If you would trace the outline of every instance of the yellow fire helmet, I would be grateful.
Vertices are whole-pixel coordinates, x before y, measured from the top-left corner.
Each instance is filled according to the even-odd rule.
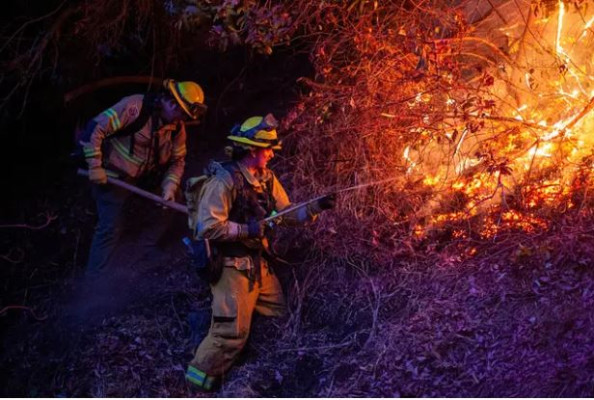
[[[205,113],[207,108],[204,104],[204,93],[200,85],[192,81],[188,81],[178,82],[172,79],[166,79],[163,83],[164,87],[171,93],[185,113],[192,119],[196,119],[201,115]]]
[[[276,128],[279,124],[272,114],[268,114],[264,117],[260,116],[254,116],[247,119],[240,125],[234,126],[231,132],[231,135],[226,137],[235,143],[262,148],[270,148],[274,150],[281,150],[282,143],[278,138]]]

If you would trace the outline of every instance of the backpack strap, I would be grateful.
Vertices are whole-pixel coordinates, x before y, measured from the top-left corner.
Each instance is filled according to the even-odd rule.
[[[236,161],[226,161],[221,163],[222,167],[231,175],[233,182],[233,187],[236,192],[243,189],[245,183],[244,179],[245,179]]]
[[[195,177],[191,177],[186,181],[185,196],[188,209],[188,226],[193,234],[193,238],[197,239],[197,231],[196,233],[198,214],[198,209],[199,201],[203,193],[205,181],[210,177],[207,174]]]
[[[160,144],[159,135],[156,135],[155,133],[158,120],[158,116],[154,113],[152,114],[151,123],[151,139],[153,142],[153,153],[154,165],[157,166],[159,165],[159,154]]]
[[[185,193],[186,202],[188,209],[188,225],[193,234],[193,239],[198,239],[197,231],[198,227],[198,208],[200,201],[204,193],[206,181],[215,175],[215,171],[211,169],[207,166],[204,171],[203,175],[188,178],[186,182]],[[243,185],[243,176],[236,165],[234,166],[232,161],[226,161],[221,163],[220,163],[231,175],[233,182],[233,190],[235,190]]]
[[[133,156],[134,152],[135,142],[134,134],[142,129],[146,124],[153,114],[155,97],[150,94],[146,94],[143,98],[142,106],[138,117],[130,124],[124,127],[111,136],[114,137],[131,136],[130,140],[129,155]],[[155,124],[153,123],[151,127],[151,138],[155,128]]]

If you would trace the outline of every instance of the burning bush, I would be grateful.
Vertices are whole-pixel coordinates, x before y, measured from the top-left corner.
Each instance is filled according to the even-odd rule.
[[[165,53],[155,71],[167,71],[175,59],[172,43],[181,44],[181,32],[196,34],[192,43],[197,50],[207,43],[222,50],[240,44],[267,55],[275,48],[290,43],[292,48],[309,54],[316,76],[299,79],[303,90],[301,100],[284,119],[288,163],[286,179],[292,181],[295,198],[304,199],[332,190],[340,190],[339,211],[317,226],[324,243],[340,257],[354,252],[393,255],[431,237],[431,243],[465,239],[491,239],[510,231],[535,232],[548,229],[559,216],[589,217],[593,139],[586,134],[591,127],[594,98],[591,47],[594,39],[593,14],[584,1],[514,1],[508,0],[403,2],[358,0],[343,2],[224,0],[155,3],[127,0],[121,9],[113,1],[99,7],[82,0],[66,8],[61,5],[38,21],[53,21],[38,44],[20,55],[17,40],[36,20],[19,28],[2,49],[17,54],[8,65],[11,73],[5,102],[32,82],[29,77],[46,72],[42,60],[57,62],[59,38],[80,32],[79,45],[96,54],[85,59],[101,59],[133,47],[124,33],[126,27],[147,33],[151,25],[163,27],[152,50]],[[106,30],[96,22],[111,21]],[[334,235],[335,230],[349,235]]]
[[[579,2],[500,1],[483,1],[402,3],[361,1],[341,2],[298,2],[291,7],[298,11],[295,23],[313,46],[310,57],[317,73],[313,80],[303,78],[304,96],[284,122],[291,128],[286,147],[299,156],[292,158],[291,173],[297,197],[306,198],[325,191],[363,185],[360,189],[339,194],[340,211],[319,226],[319,233],[337,254],[370,253],[392,255],[423,239],[484,239],[514,231],[535,232],[548,229],[552,220],[562,215],[590,215],[588,191],[592,166],[591,111],[594,104],[591,46],[594,40],[593,13]]]

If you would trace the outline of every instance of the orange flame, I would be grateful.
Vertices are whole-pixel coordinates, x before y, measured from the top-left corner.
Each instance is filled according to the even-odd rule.
[[[517,53],[516,65],[505,67],[514,72],[501,73],[501,66],[497,65],[491,74],[499,79],[489,88],[487,97],[498,103],[494,113],[469,103],[464,120],[453,118],[448,122],[448,131],[442,135],[449,143],[446,163],[435,159],[446,152],[443,143],[431,138],[424,154],[410,146],[406,147],[404,155],[409,174],[423,173],[423,185],[429,188],[447,189],[450,197],[442,196],[422,217],[430,219],[425,230],[419,225],[414,227],[414,235],[421,237],[433,228],[475,217],[482,213],[488,216],[482,220],[480,236],[486,238],[495,236],[503,230],[516,229],[529,233],[548,228],[548,219],[536,215],[535,211],[544,208],[556,209],[562,205],[564,210],[575,208],[571,196],[576,189],[576,176],[586,167],[588,175],[594,166],[592,162],[587,166],[584,161],[594,154],[594,119],[590,111],[594,108],[594,67],[590,49],[594,43],[594,16],[585,16],[584,11],[566,10],[563,0],[558,1],[556,28],[552,31],[546,18],[534,22],[532,34],[539,40],[525,46],[523,53]],[[485,131],[467,124],[472,119],[503,122],[492,129],[493,135],[487,140],[480,137]],[[516,70],[523,70],[525,88],[512,87],[517,81],[509,81]],[[444,109],[449,109],[462,101],[450,93],[444,100]],[[420,94],[408,105],[412,108],[435,99]],[[518,38],[525,27],[509,27],[509,36],[516,32]],[[554,50],[551,54],[543,54],[547,41]],[[464,231],[454,229],[452,237],[464,237]]]

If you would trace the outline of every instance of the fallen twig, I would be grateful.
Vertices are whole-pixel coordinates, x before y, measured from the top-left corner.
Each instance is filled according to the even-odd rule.
[[[39,317],[36,314],[30,307],[19,305],[11,305],[5,307],[1,310],[0,311],[0,315],[11,309],[20,309],[29,311],[32,315],[35,320],[39,321],[43,321],[47,319],[47,316]]]
[[[17,228],[35,230],[40,230],[46,228],[50,223],[56,219],[57,219],[57,216],[49,213],[50,212],[46,212],[45,215],[46,221],[42,224],[38,226],[35,226],[27,224],[10,224],[0,225],[0,228]]]

